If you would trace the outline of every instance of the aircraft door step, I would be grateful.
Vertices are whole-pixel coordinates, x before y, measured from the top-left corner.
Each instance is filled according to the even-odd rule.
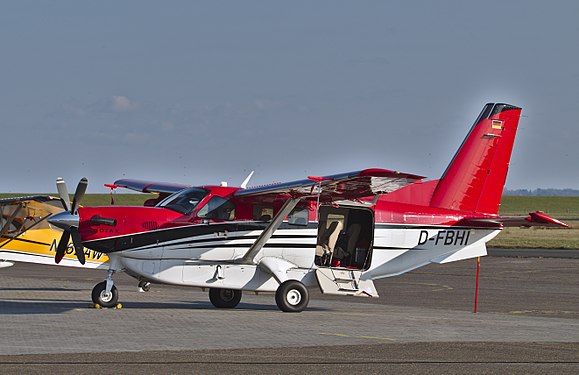
[[[320,268],[316,270],[316,276],[321,290],[323,294],[341,295],[364,296],[378,297],[378,293],[377,293],[372,280],[360,280],[360,278],[362,271],[358,270],[331,268]]]

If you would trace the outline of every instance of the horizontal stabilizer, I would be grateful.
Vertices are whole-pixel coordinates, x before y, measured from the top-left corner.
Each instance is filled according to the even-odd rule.
[[[532,227],[536,226],[541,227],[561,227],[568,228],[569,225],[542,212],[538,211],[527,214],[529,216],[500,216],[493,218],[469,218],[459,223],[462,225],[480,226],[489,227],[499,226],[506,227]]]

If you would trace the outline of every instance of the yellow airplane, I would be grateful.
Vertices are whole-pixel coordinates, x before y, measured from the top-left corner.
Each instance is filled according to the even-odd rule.
[[[24,262],[55,265],[55,254],[58,242],[62,235],[62,230],[52,226],[46,219],[52,215],[65,211],[61,199],[49,196],[37,195],[24,197],[0,199],[0,268],[10,267],[15,262]],[[59,265],[74,267],[97,268],[108,268],[108,257],[101,253],[88,249],[83,249],[86,261],[83,266],[78,262],[73,244],[69,243],[66,249],[64,257]]]

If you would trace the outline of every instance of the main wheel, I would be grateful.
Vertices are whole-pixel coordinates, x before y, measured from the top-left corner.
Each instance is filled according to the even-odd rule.
[[[93,303],[108,308],[116,306],[118,299],[118,293],[117,288],[113,285],[109,293],[106,292],[106,281],[103,281],[95,286],[92,291],[92,299]]]
[[[280,285],[276,291],[276,295],[275,297],[277,306],[281,311],[288,312],[301,312],[307,307],[309,300],[308,290],[303,283],[295,280],[287,280]]]
[[[242,294],[241,290],[223,289],[217,288],[213,288],[209,290],[209,298],[212,304],[217,308],[233,308],[237,306],[241,300]]]

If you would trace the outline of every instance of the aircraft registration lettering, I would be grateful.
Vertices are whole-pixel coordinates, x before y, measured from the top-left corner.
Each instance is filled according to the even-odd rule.
[[[87,260],[90,260],[97,261],[101,259],[103,255],[104,254],[87,248],[84,248],[84,253]],[[68,255],[74,255],[75,253],[74,247],[73,244],[69,244],[66,249],[65,253]],[[49,252],[55,252],[57,247],[57,240],[55,239],[52,243],[49,249]]]
[[[433,242],[435,246],[441,245],[448,246],[464,246],[468,245],[471,230],[443,230],[437,231],[436,235],[429,235],[429,232],[426,230],[421,230],[418,241],[418,245],[422,245],[428,242]]]

